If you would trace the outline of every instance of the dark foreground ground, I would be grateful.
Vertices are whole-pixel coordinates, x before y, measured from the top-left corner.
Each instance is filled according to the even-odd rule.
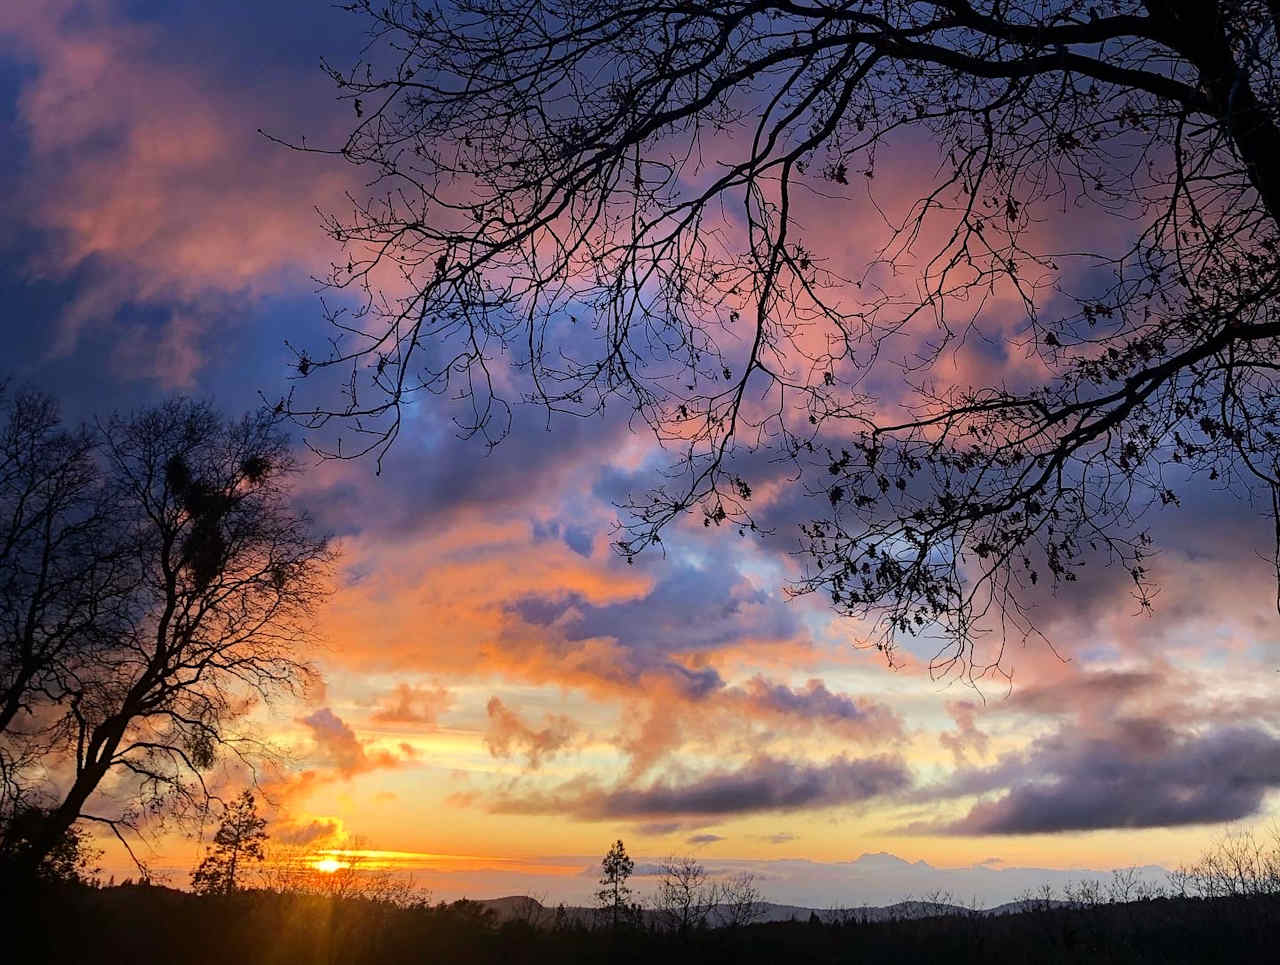
[[[317,965],[321,963],[515,965],[542,963],[782,963],[984,963],[1195,963],[1280,962],[1280,898],[1161,899],[1087,907],[1033,907],[1021,913],[995,916],[972,913],[894,921],[810,920],[704,930],[685,935],[639,926],[593,927],[567,916],[499,921],[491,910],[470,902],[434,906],[263,892],[204,898],[160,887],[61,888],[21,895],[8,903],[18,962],[195,965]]]

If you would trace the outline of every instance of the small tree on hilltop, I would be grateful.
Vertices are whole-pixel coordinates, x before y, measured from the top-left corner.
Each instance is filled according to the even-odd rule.
[[[753,874],[745,872],[734,876],[721,883],[720,890],[720,923],[733,928],[744,927],[753,923],[761,918],[765,910],[762,897]]]
[[[600,880],[600,888],[596,893],[597,904],[612,926],[616,927],[632,915],[633,907],[630,900],[632,892],[627,882],[634,869],[634,862],[626,852],[623,842],[620,838],[611,847],[602,861],[602,876]]]
[[[705,867],[692,856],[668,858],[660,867],[662,875],[655,898],[655,904],[666,925],[683,936],[706,925],[708,916],[719,900],[717,887],[709,880]]]
[[[230,805],[213,839],[213,846],[192,874],[192,889],[199,894],[229,894],[236,891],[236,877],[241,862],[251,860],[261,862],[264,856],[264,844],[268,836],[265,830],[266,820],[257,814],[255,800],[251,792],[247,790]]]

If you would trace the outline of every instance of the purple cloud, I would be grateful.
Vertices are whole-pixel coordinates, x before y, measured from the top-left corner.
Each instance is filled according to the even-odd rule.
[[[1008,789],[994,800],[980,801],[961,819],[951,823],[911,825],[910,830],[929,833],[970,834],[1022,834],[1121,828],[1167,827],[1238,820],[1259,813],[1267,791],[1280,785],[1280,739],[1256,727],[1221,727],[1205,733],[1183,733],[1151,719],[1126,719],[1100,734],[1083,734],[1070,726],[1035,742],[1026,753],[1008,757],[992,768],[959,772],[945,787],[919,791],[924,798],[964,795],[1002,787]]]
[[[497,799],[490,809],[496,813],[521,814],[568,814],[584,820],[600,820],[744,814],[858,803],[904,791],[912,781],[903,759],[887,755],[856,760],[841,756],[822,764],[797,763],[761,755],[736,770],[718,770],[687,782],[660,780],[642,788],[623,786],[605,790],[580,777],[549,793],[535,792],[522,796],[510,795]]]

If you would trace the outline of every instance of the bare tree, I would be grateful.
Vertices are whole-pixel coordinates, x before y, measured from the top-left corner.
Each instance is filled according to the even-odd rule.
[[[1192,895],[1205,898],[1280,896],[1280,828],[1273,827],[1266,838],[1251,830],[1228,830],[1189,867],[1179,869],[1173,876],[1172,886],[1175,893],[1183,896]]]
[[[719,884],[719,923],[727,927],[736,928],[745,927],[758,921],[764,915],[763,896],[756,883],[755,876],[748,872],[743,872],[726,879]]]
[[[63,735],[57,708],[73,687],[77,664],[105,642],[114,608],[124,591],[124,561],[109,549],[110,524],[94,436],[86,430],[72,432],[63,427],[56,403],[44,395],[25,391],[7,399],[0,434],[0,827],[10,828],[10,818],[25,826],[32,820],[21,776],[54,748]]]
[[[330,72],[357,116],[349,138],[332,152],[370,172],[376,191],[326,223],[346,252],[328,282],[363,298],[354,316],[337,312],[329,351],[298,350],[298,376],[337,375],[319,394],[281,403],[315,429],[338,417],[354,437],[329,449],[343,456],[387,447],[397,436],[402,405],[428,391],[467,399],[460,429],[496,443],[507,430],[510,400],[491,366],[514,368],[517,394],[554,413],[595,414],[615,399],[633,410],[674,456],[668,479],[626,503],[618,551],[630,559],[683,513],[700,508],[705,523],[754,530],[750,496],[772,457],[793,463],[795,484],[815,500],[803,540],[812,568],[795,590],[825,593],[838,612],[880,617],[882,632],[868,641],[889,650],[900,633],[941,632],[940,666],[974,671],[975,626],[1034,631],[1024,603],[1036,585],[1071,582],[1089,557],[1114,561],[1144,606],[1151,601],[1145,510],[1175,502],[1194,476],[1257,495],[1280,528],[1276,372],[1280,278],[1280,84],[1276,5],[1258,0],[1013,0],[668,3],[645,0],[462,0],[443,12],[411,0],[350,4],[372,30],[365,60]],[[840,199],[867,189],[891,222],[862,267],[844,268],[804,219],[805,198],[821,198],[823,227],[840,220]],[[994,351],[1027,359],[1000,384],[958,382],[942,368],[956,350],[994,336]],[[937,172],[912,205],[876,196],[876,173],[908,151]],[[1055,225],[1092,223],[1091,249],[1053,241]],[[869,222],[849,225],[850,243],[877,229]]]
[[[110,643],[76,664],[59,705],[64,715],[65,757],[47,761],[37,791],[48,803],[46,818],[19,858],[19,871],[31,871],[76,821],[100,822],[122,839],[139,815],[206,807],[212,796],[203,776],[223,755],[250,762],[267,747],[235,726],[256,703],[304,686],[314,673],[305,659],[307,636],[331,555],[326,540],[313,534],[311,520],[289,507],[288,481],[295,467],[277,419],[265,411],[229,422],[206,404],[176,399],[130,419],[115,418],[100,428],[114,542],[112,553],[131,561],[127,594]]]
[[[660,880],[654,898],[654,905],[666,927],[683,935],[704,928],[710,914],[718,902],[718,890],[715,883],[709,877],[704,866],[691,856],[669,858],[659,865]]]

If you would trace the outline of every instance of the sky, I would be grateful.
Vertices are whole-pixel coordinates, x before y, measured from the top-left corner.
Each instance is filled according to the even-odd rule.
[[[1265,825],[1276,816],[1280,769],[1276,596],[1265,521],[1247,504],[1219,491],[1192,491],[1153,522],[1162,549],[1150,567],[1162,590],[1146,616],[1116,574],[1095,568],[1077,587],[1038,600],[1037,620],[1054,645],[1013,646],[1004,659],[1013,683],[981,690],[929,676],[930,641],[905,648],[896,667],[853,643],[868,631],[809,597],[789,600],[782,588],[798,574],[795,506],[779,474],[756,489],[772,535],[757,539],[680,524],[666,538],[666,551],[626,564],[609,547],[617,501],[650,480],[661,455],[619,412],[546,426],[538,413],[517,410],[512,435],[493,451],[458,437],[447,402],[416,406],[379,476],[370,462],[307,462],[297,497],[338,540],[342,558],[313,643],[325,686],[304,701],[262,709],[256,722],[288,753],[289,765],[263,778],[274,841],[283,846],[361,850],[446,897],[531,893],[557,900],[587,900],[600,856],[620,837],[645,871],[665,855],[693,853],[715,870],[754,870],[771,899],[814,906],[881,902],[943,889],[990,904],[1088,869],[1188,863],[1228,827]],[[329,158],[291,153],[257,133],[332,139],[350,122],[319,62],[352,59],[362,42],[356,20],[323,2],[48,0],[0,5],[0,265],[5,375],[56,395],[73,421],[189,393],[236,413],[287,392],[291,343],[320,344],[328,334],[316,281],[337,253],[316,214],[365,189],[360,175]],[[174,832],[156,832],[148,846],[152,862],[181,886],[198,845]],[[1019,364],[991,351],[954,357],[957,381]],[[860,254],[856,204],[825,239],[851,259]]]

